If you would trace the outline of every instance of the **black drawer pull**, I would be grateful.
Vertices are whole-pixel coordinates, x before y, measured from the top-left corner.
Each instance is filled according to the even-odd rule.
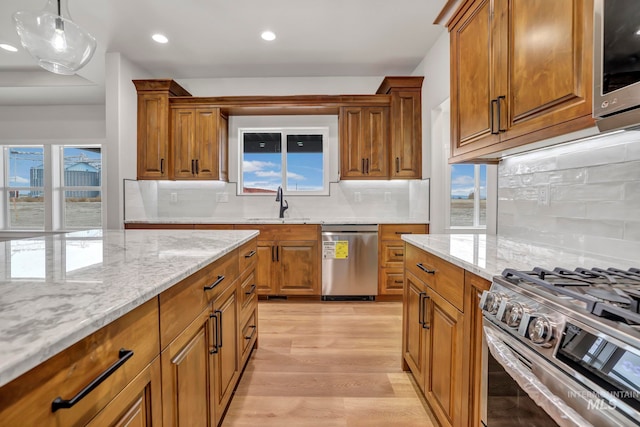
[[[403,280],[395,280],[394,282],[398,284],[400,284],[404,283]]]
[[[257,330],[256,326],[255,325],[251,325],[248,327],[252,329],[252,330],[251,334],[248,336],[243,337],[247,340],[251,340],[254,336]]]
[[[247,255],[246,253],[245,258],[249,258],[253,257],[256,253],[256,252],[257,251],[254,250],[250,251]]]
[[[215,311],[215,312],[209,315],[210,321],[213,319],[213,324],[212,328],[211,333],[213,344],[212,348],[209,351],[210,354],[217,354],[219,349],[218,346],[218,333],[219,335],[218,320],[217,311]]]
[[[431,274],[435,274],[436,272],[436,270],[430,270],[420,263],[416,264],[418,268],[419,268],[426,273]]]
[[[398,235],[407,234],[413,234],[412,232],[408,231],[397,231],[394,233]]]
[[[209,286],[205,286],[204,289],[205,291],[214,289],[217,285],[221,283],[225,278],[225,276],[223,275],[219,275],[217,278],[217,280]]]
[[[51,411],[55,412],[59,409],[67,409],[72,407],[80,401],[109,377],[129,359],[134,355],[133,350],[119,349],[119,358],[114,364],[109,367],[71,399],[65,400],[60,397],[55,398],[51,405]]]
[[[403,252],[398,253],[397,251],[395,254],[394,252],[394,256],[398,257],[402,257],[404,256]]]
[[[256,284],[252,284],[249,291],[245,292],[245,295],[250,295],[254,293],[256,289]]]

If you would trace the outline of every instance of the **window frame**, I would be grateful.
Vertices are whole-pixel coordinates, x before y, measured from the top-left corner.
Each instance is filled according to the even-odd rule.
[[[81,141],[69,140],[47,140],[1,141],[0,146],[0,166],[2,170],[0,174],[0,232],[15,233],[21,233],[75,231],[91,229],[106,229],[106,207],[104,203],[107,198],[105,183],[107,179],[106,174],[106,148],[103,140],[86,139]],[[91,190],[100,191],[101,199],[101,226],[67,227],[65,215],[65,191],[82,190],[89,187],[64,187],[64,148],[100,148],[101,160],[101,169],[100,186],[90,186]],[[12,189],[9,185],[8,177],[10,156],[8,150],[15,147],[30,148],[43,148],[44,182],[44,187],[37,187],[35,191],[42,191],[44,195],[44,223],[42,228],[12,227],[10,223],[10,206],[9,193]],[[26,189],[32,189],[35,187],[20,187]]]
[[[237,196],[259,196],[272,195],[269,193],[244,193],[244,173],[243,168],[244,154],[244,133],[281,133],[281,178],[283,194],[290,196],[312,196],[329,195],[330,177],[330,164],[329,141],[330,130],[328,126],[284,126],[280,127],[238,127],[238,177]],[[318,134],[322,135],[322,153],[323,163],[322,168],[323,174],[322,185],[322,189],[313,191],[305,190],[290,190],[287,186],[287,135],[297,135],[298,134]]]

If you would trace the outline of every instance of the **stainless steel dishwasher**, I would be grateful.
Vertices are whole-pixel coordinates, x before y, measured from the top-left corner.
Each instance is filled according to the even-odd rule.
[[[322,300],[374,300],[378,290],[378,240],[377,225],[322,225]]]

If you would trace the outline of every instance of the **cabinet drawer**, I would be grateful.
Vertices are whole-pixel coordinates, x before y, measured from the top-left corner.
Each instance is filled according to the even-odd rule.
[[[391,268],[387,269],[382,269],[382,284],[383,288],[380,293],[384,295],[402,295],[403,293],[404,276],[402,268]]]
[[[246,310],[251,306],[253,302],[257,301],[257,286],[256,279],[255,270],[248,270],[243,276],[240,286],[240,292],[239,297],[241,312],[242,314]]]
[[[428,234],[428,226],[425,224],[379,224],[379,240],[396,240],[401,241],[401,234]]]
[[[406,268],[457,308],[458,310],[463,311],[464,277],[464,270],[440,258],[409,244],[405,244],[405,264]]]
[[[275,224],[263,225],[242,224],[234,226],[236,230],[258,230],[260,233],[258,237],[258,241],[279,240],[319,240],[319,226],[315,224]]]
[[[382,267],[402,267],[404,259],[404,244],[400,241],[384,242],[384,240],[381,244],[381,257],[382,255],[381,264]]]
[[[255,266],[257,259],[257,239],[253,239],[240,247],[238,251],[239,271],[241,273],[245,272],[246,270]]]
[[[27,425],[48,426],[75,426],[84,425],[104,407],[152,361],[159,354],[158,319],[158,300],[155,298],[87,337],[1,388],[0,393],[0,424],[10,426]],[[96,388],[89,392],[71,408],[52,410],[52,402],[58,397],[65,400],[71,399],[107,370],[121,360],[125,361]],[[128,353],[121,353],[121,348],[134,353],[127,358]]]
[[[257,304],[255,308],[251,313],[243,324],[241,331],[242,331],[242,335],[240,338],[242,343],[241,362],[242,360],[241,366],[243,366],[247,359],[250,353],[251,349],[254,345],[257,339],[258,335],[257,308]]]
[[[160,338],[161,348],[165,348],[171,341],[195,319],[198,314],[204,310],[210,301],[234,283],[238,276],[238,251],[233,251],[160,294]],[[213,288],[208,291],[203,288],[210,287],[215,284]]]

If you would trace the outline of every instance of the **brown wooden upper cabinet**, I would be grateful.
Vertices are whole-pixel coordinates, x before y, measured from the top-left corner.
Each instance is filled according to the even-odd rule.
[[[181,179],[196,180],[227,180],[227,147],[228,143],[227,136],[227,118],[222,114],[219,108],[171,106],[171,140],[173,167],[173,178],[177,180]]]
[[[388,178],[388,149],[390,132],[389,125],[389,107],[341,107],[339,116],[340,138],[340,170],[342,179],[375,179]]]
[[[137,131],[137,173],[138,179],[169,179],[169,125],[168,121],[169,111],[169,97],[176,96],[189,96],[190,94],[174,81],[166,79],[162,80],[133,80],[138,94]]]
[[[452,162],[481,161],[480,157],[493,159],[501,151],[593,126],[592,112],[593,0],[566,0],[551,2],[543,0],[470,0],[464,3],[449,23],[451,57],[451,114]]]
[[[422,179],[422,129],[421,90],[424,77],[386,77],[378,89],[377,94],[387,94],[391,96],[390,119],[390,178],[409,179]]]

